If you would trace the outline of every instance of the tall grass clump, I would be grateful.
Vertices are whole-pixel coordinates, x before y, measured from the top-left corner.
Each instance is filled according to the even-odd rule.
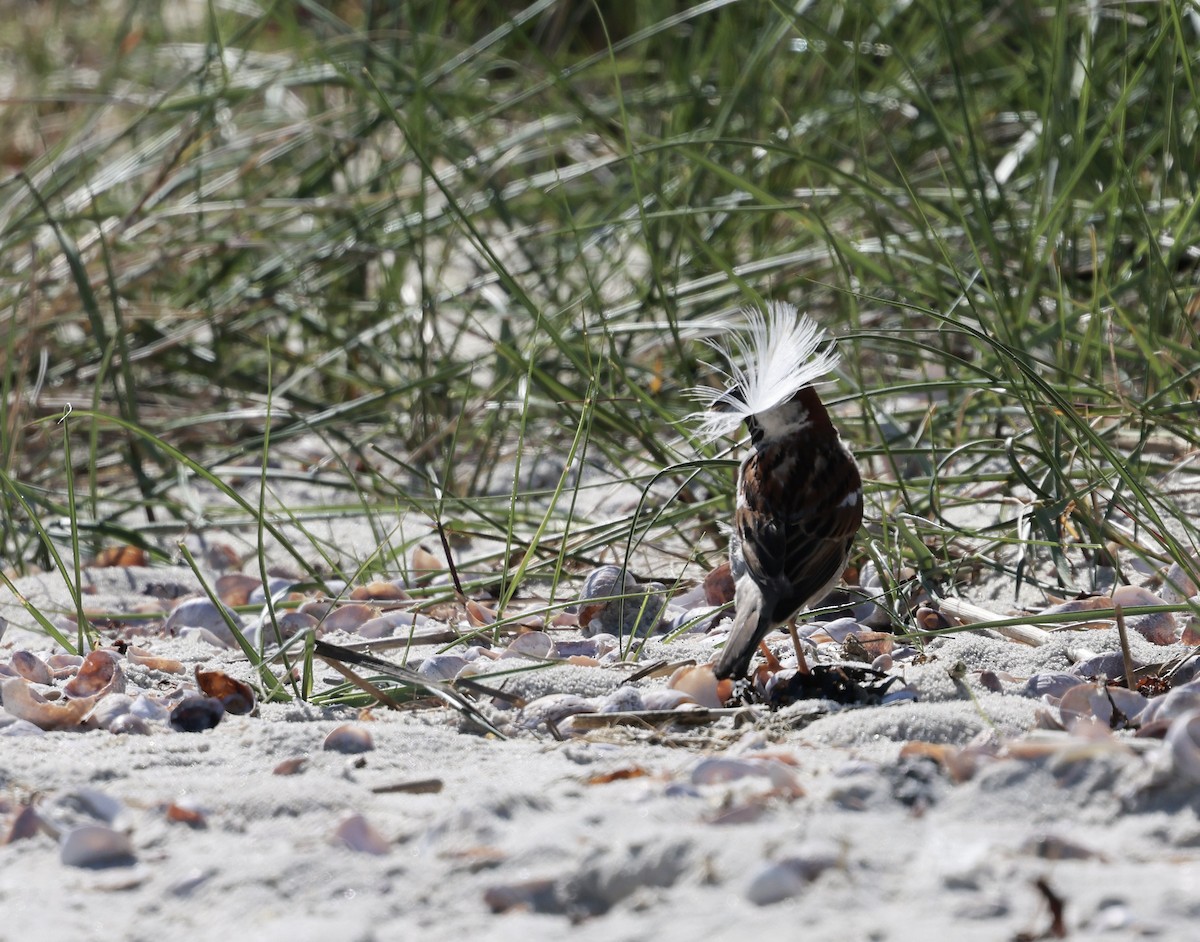
[[[474,548],[463,578],[511,600],[528,579],[550,579],[625,554],[647,576],[691,577],[720,557],[732,497],[730,462],[692,439],[681,390],[712,378],[699,325],[769,297],[791,299],[839,335],[846,355],[834,406],[870,477],[865,557],[939,594],[988,572],[1050,591],[1090,589],[1100,563],[1190,561],[1197,542],[1191,456],[1197,443],[1197,59],[1200,13],[1187,1],[1152,4],[650,2],[615,6],[575,2],[147,4],[129,0],[117,10],[42,3],[4,25],[10,103],[0,115],[5,170],[0,178],[0,559],[11,573],[57,565],[57,547],[135,540],[166,558],[182,534],[220,525],[255,534],[308,577],[400,572],[430,526],[397,531],[392,515],[414,513]],[[351,547],[318,535],[328,520],[365,515],[375,521],[376,545]],[[329,485],[319,505],[283,506],[278,490],[299,478]]]

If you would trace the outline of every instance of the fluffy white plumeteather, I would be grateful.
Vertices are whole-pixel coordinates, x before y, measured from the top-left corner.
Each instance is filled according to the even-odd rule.
[[[748,417],[767,413],[789,400],[804,387],[814,384],[837,366],[840,356],[831,345],[818,352],[818,348],[827,338],[825,331],[806,315],[801,316],[790,302],[768,302],[766,316],[754,308],[743,309],[746,325],[721,325],[730,334],[728,346],[716,340],[707,340],[729,363],[726,388],[692,387],[687,393],[705,408],[689,417],[698,422],[698,434],[707,442],[734,432]]]

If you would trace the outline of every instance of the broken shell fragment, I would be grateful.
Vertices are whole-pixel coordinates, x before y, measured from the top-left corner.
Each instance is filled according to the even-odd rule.
[[[76,728],[96,703],[96,697],[89,697],[50,702],[40,695],[23,678],[9,678],[0,683],[0,699],[6,712],[31,723],[44,730],[58,730]]]

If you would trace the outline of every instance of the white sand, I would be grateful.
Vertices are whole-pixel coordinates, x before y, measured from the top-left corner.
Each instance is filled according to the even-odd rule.
[[[208,732],[117,736],[101,730],[11,735],[20,723],[0,729],[0,822],[31,799],[48,815],[69,815],[80,794],[99,793],[124,805],[115,825],[132,836],[133,860],[103,868],[67,866],[46,832],[0,847],[0,939],[170,939],[384,940],[428,931],[431,938],[612,940],[742,938],[1003,940],[1048,929],[1051,917],[1034,881],[1042,877],[1063,900],[1071,938],[1191,938],[1200,912],[1200,826],[1195,787],[1150,784],[1159,743],[1123,734],[1094,746],[1060,732],[1037,734],[1063,746],[1043,758],[986,760],[972,780],[955,785],[928,760],[898,758],[904,741],[964,744],[990,731],[998,744],[1021,740],[1034,724],[1038,705],[1009,680],[998,694],[979,685],[979,669],[1020,675],[1064,668],[1078,635],[1035,649],[985,637],[962,635],[934,643],[935,660],[907,671],[921,702],[841,711],[815,718],[812,704],[801,704],[734,732],[729,720],[667,736],[618,728],[559,743],[544,731],[501,740],[464,731],[450,710],[398,714],[375,708],[367,725],[376,749],[357,757],[321,750],[325,735],[358,711],[265,703],[258,717],[230,716]],[[89,572],[98,584],[87,605],[125,612],[144,602],[145,572]],[[153,651],[250,679],[242,659],[196,641],[150,640]],[[386,840],[382,856],[331,843],[340,821],[358,813]],[[50,653],[44,638],[19,630],[29,617],[9,599],[2,610],[12,624],[0,647],[0,661],[19,647]],[[18,586],[41,605],[70,607],[56,577],[38,577]],[[713,775],[712,756],[745,757],[734,780],[697,785],[693,772]],[[173,802],[204,811],[204,828],[169,822],[163,810]],[[487,902],[499,892],[548,911],[492,912]],[[444,785],[436,795],[374,790],[433,777]],[[1082,639],[1093,651],[1114,649],[1113,631],[1097,631]],[[272,774],[278,763],[300,755],[310,760],[299,775]],[[595,785],[588,778],[623,770],[648,774]],[[187,572],[153,570],[160,583],[190,583]],[[1161,658],[1175,650],[1139,645],[1138,655]],[[581,684],[577,669],[559,673],[564,689]],[[679,652],[655,643],[648,657]]]

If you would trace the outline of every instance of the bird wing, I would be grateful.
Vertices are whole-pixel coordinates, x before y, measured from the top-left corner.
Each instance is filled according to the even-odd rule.
[[[811,453],[804,473],[795,473],[795,457],[769,456],[770,445],[748,458],[742,475],[759,480],[759,486],[745,488],[745,503],[736,510],[735,525],[747,573],[763,588],[763,595],[772,605],[772,619],[781,624],[806,605],[820,598],[839,580],[862,518],[861,478],[853,460],[835,440],[834,447]],[[767,475],[760,473],[765,468],[774,469]]]

